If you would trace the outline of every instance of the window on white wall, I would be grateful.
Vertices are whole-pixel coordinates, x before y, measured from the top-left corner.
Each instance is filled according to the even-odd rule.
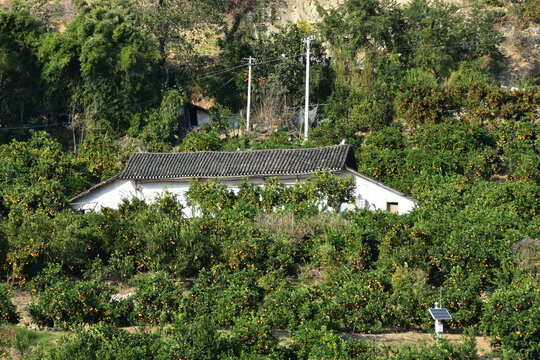
[[[387,211],[393,213],[398,213],[398,203],[396,202],[387,202]]]

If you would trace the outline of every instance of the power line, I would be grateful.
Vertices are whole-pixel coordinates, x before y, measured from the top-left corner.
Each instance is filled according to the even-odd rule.
[[[209,97],[214,94],[225,86],[233,80],[239,75],[243,73],[241,72],[239,72],[231,78],[225,83],[217,89],[216,89],[211,93],[207,95]]]

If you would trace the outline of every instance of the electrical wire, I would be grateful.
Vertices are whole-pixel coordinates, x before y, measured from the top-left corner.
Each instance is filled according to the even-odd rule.
[[[241,72],[239,72],[231,78],[225,83],[218,88],[216,89],[211,93],[207,95],[209,97],[214,94],[225,86],[233,80],[239,75],[243,73]]]

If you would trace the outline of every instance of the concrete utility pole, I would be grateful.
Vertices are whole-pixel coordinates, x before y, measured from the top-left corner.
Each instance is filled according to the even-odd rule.
[[[244,60],[248,60],[249,69],[248,72],[248,84],[247,105],[246,126],[246,130],[248,134],[250,130],[250,116],[251,96],[251,83],[252,65],[255,58],[251,57],[248,58]]]
[[[306,58],[306,82],[305,103],[304,126],[304,140],[307,141],[308,139],[309,114],[309,86],[310,64],[310,57],[311,41],[315,39],[314,35],[303,39],[306,44],[307,57]]]

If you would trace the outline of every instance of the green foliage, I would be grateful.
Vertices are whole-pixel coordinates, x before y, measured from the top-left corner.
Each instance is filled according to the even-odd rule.
[[[431,325],[431,319],[425,310],[434,302],[433,291],[429,289],[427,275],[425,272],[419,269],[413,269],[409,268],[407,262],[404,265],[397,268],[391,279],[391,285],[392,289],[388,303],[392,304],[391,309],[392,325],[398,329],[408,329],[415,326],[419,326],[426,327]]]
[[[13,304],[11,299],[12,295],[10,289],[8,285],[4,283],[0,283],[0,324],[6,324],[10,323],[14,324],[19,321],[19,315],[16,310],[16,306]]]
[[[157,272],[149,275],[138,281],[134,298],[135,306],[134,312],[138,322],[145,324],[154,325],[167,323],[171,321],[178,310],[178,306],[182,295],[182,287],[180,283],[171,279],[163,272]]]
[[[336,145],[341,143],[344,138],[347,144],[350,144],[356,147],[360,144],[360,139],[356,134],[356,127],[345,119],[339,119],[337,120],[325,122],[314,128],[310,129],[309,137],[311,142],[317,146],[321,146]],[[342,103],[338,106],[342,109]]]
[[[179,148],[179,151],[184,152],[209,151],[220,151],[222,146],[219,134],[215,130],[206,131],[190,131],[182,141]]]
[[[210,213],[214,213],[224,209],[232,207],[234,197],[234,193],[228,189],[226,185],[222,184],[219,180],[209,180],[202,183],[195,179],[190,181],[190,188],[186,193],[186,197],[188,206],[197,206],[203,214],[208,212]]]
[[[471,360],[475,360],[479,359],[477,352],[475,335],[473,331],[467,330],[462,337],[462,342],[456,345],[451,344],[445,339],[439,339],[436,345],[429,346],[424,343],[417,345],[407,344],[403,345],[396,349],[392,349],[392,358],[399,359],[405,359],[409,360],[418,359],[450,359]]]
[[[0,174],[0,195],[3,199],[3,205],[12,213],[11,217],[19,218],[38,209],[42,209],[46,211],[52,216],[58,211],[65,208],[70,197],[83,190],[89,185],[83,173],[83,166],[77,162],[73,155],[62,151],[59,143],[43,132],[34,132],[29,140],[25,142],[12,140],[10,144],[0,146],[0,166],[3,170]]]
[[[540,347],[538,341],[540,334],[540,306],[538,302],[540,294],[538,287],[533,280],[522,276],[517,276],[508,286],[499,288],[490,296],[482,321],[482,325],[487,334],[492,336],[494,344],[502,345],[504,351],[513,351],[516,358],[525,359],[532,359],[537,357],[540,353]]]
[[[538,177],[538,169],[540,165],[538,162],[538,154],[540,154],[540,143],[538,140],[539,128],[538,124],[523,122],[510,121],[502,124],[497,133],[499,151],[503,152],[503,161],[507,168],[509,178],[517,181],[524,182],[532,181],[537,183],[540,179]]]
[[[154,148],[170,144],[175,144],[178,139],[178,116],[180,108],[185,104],[185,95],[179,89],[171,89],[163,94],[163,98],[158,109],[154,110],[150,115],[148,122],[143,130],[143,135],[140,136],[144,143]],[[132,125],[131,131],[134,130]]]
[[[255,116],[252,121],[257,122],[276,121],[284,124],[284,112],[281,107],[284,97],[287,103],[294,106],[301,105],[305,91],[305,61],[300,61],[300,55],[305,53],[305,47],[301,39],[314,34],[314,28],[301,22],[297,24],[289,24],[272,33],[260,30],[263,26],[259,25],[255,31],[249,14],[240,12],[236,14],[235,20],[232,26],[224,31],[224,38],[218,41],[221,51],[218,69],[220,75],[211,81],[210,88],[217,98],[219,103],[228,105],[233,111],[237,111],[245,105],[247,89],[246,77],[241,69],[236,72],[232,72],[227,68],[235,68],[239,63],[243,63],[246,57],[251,56],[258,60],[252,70],[253,83],[252,88],[253,109],[259,109],[262,114]],[[329,95],[333,77],[333,73],[328,62],[312,62],[310,69],[311,78],[310,91],[310,99],[315,103],[322,103]],[[311,55],[315,58],[322,59],[326,58],[325,50],[321,41],[313,41],[311,51]],[[271,106],[265,107],[269,98],[277,102],[277,109]],[[267,111],[276,111],[268,115]],[[263,17],[267,16],[262,9]]]
[[[97,177],[103,181],[115,175],[120,172],[121,166],[117,158],[118,149],[109,135],[93,134],[85,138],[83,143],[79,146],[78,153],[78,160],[81,161],[86,162],[87,166],[88,172]]]
[[[336,212],[338,212],[341,204],[349,202],[353,200],[354,196],[355,181],[353,177],[344,178],[340,178],[334,174],[327,170],[323,172],[316,172],[309,177],[306,181],[308,196],[316,199],[323,206],[327,205]]]
[[[42,26],[31,14],[27,3],[20,1],[14,1],[9,9],[1,8],[0,14],[0,128],[20,127],[28,124],[33,120],[34,124],[41,122],[31,119],[39,115],[41,100],[44,91],[41,80],[41,65],[38,60],[37,53],[40,37],[44,31]],[[9,138],[5,130],[0,135],[0,143],[6,142]]]
[[[278,347],[279,339],[272,329],[263,319],[254,316],[252,317],[241,317],[236,319],[234,324],[230,329],[232,333],[230,340],[235,354],[248,354],[265,355],[274,354]]]
[[[375,359],[379,358],[375,345],[371,342],[347,340],[330,330],[325,326],[317,327],[310,324],[306,326],[298,331],[294,332],[293,337],[294,342],[291,346],[298,359],[352,359],[356,358],[363,359]]]
[[[82,217],[70,211],[61,212],[54,219],[50,219],[49,215],[41,211],[16,219],[10,219],[4,224],[6,237],[10,245],[4,267],[13,278],[18,279],[23,283],[44,268],[49,263],[55,263],[62,262],[65,269],[71,273],[79,273],[91,259],[103,253],[102,243],[99,234],[95,233],[93,227],[99,220],[99,216],[92,214]]]
[[[390,316],[390,309],[381,307],[377,304],[384,303],[388,303],[388,294],[384,286],[379,279],[369,279],[369,276],[358,276],[350,275],[345,271],[336,274],[336,278],[330,278],[328,283],[322,284],[321,290],[325,296],[336,294],[324,311],[332,320],[336,322],[336,328],[340,329],[364,332],[376,332],[382,330],[384,324],[387,323]]]
[[[127,129],[130,117],[142,111],[140,104],[157,98],[156,83],[156,73],[152,71],[160,59],[157,42],[150,34],[148,30],[140,26],[141,10],[137,4],[122,0],[113,1],[94,1],[90,3],[82,1],[77,3],[78,16],[67,28],[65,32],[53,32],[44,39],[40,51],[40,57],[44,63],[43,75],[51,87],[50,97],[58,96],[65,102],[59,105],[59,111],[74,113],[86,121],[78,126],[84,128],[90,125],[97,127],[104,126],[118,131]]]
[[[186,318],[182,316],[177,316],[174,320],[171,328],[167,330],[168,337],[171,338],[171,353],[173,359],[215,359],[226,350],[226,341],[222,338],[218,332],[218,328],[212,320],[206,317],[198,318]]]
[[[169,350],[159,332],[153,333],[145,333],[143,332],[131,333],[108,324],[99,324],[87,330],[77,330],[74,335],[70,336],[64,337],[53,347],[51,347],[46,355],[47,359],[62,360],[72,359],[77,360],[92,360],[105,359],[109,360],[118,359],[126,360],[131,359],[161,359],[169,355]]]
[[[301,318],[301,315],[307,315],[310,313],[309,308],[317,305],[312,303],[313,299],[312,293],[309,289],[295,286],[287,281],[281,281],[277,287],[266,295],[264,299],[264,303],[260,306],[259,313],[264,317],[266,322],[273,327],[283,329],[295,329],[305,324],[306,318]]]
[[[229,327],[236,323],[236,318],[254,315],[259,302],[262,298],[262,289],[260,289],[256,282],[259,272],[253,267],[249,267],[245,269],[231,270],[226,267],[221,265],[217,265],[208,270],[203,269],[199,272],[199,276],[193,285],[190,292],[184,298],[180,307],[181,312],[188,317],[202,317],[207,316],[221,326]]]
[[[443,304],[452,312],[453,321],[449,325],[450,328],[455,328],[462,329],[479,323],[484,309],[484,303],[479,296],[483,288],[483,280],[481,276],[469,275],[460,267],[454,267],[446,278],[443,285],[444,293],[444,299]]]
[[[26,328],[21,327],[17,327],[15,331],[14,347],[18,350],[22,357],[26,354],[29,349],[31,343],[35,342],[37,335],[36,333]]]
[[[288,26],[270,35],[243,13],[253,2],[163,0],[144,5],[123,0],[86,2],[77,0],[77,18],[62,31],[44,28],[21,2],[0,13],[0,126],[28,126],[67,121],[78,159],[62,151],[59,143],[44,133],[33,133],[26,142],[14,141],[0,147],[0,199],[9,215],[0,222],[0,266],[4,274],[22,284],[34,277],[35,299],[30,308],[36,323],[70,328],[100,323],[30,355],[25,333],[20,334],[18,346],[27,358],[80,359],[137,358],[330,358],[477,359],[471,331],[460,345],[413,345],[380,350],[372,343],[355,341],[333,332],[431,329],[432,322],[426,310],[441,294],[454,319],[444,325],[456,332],[470,325],[493,337],[507,358],[538,358],[537,259],[539,193],[538,86],[521,84],[517,90],[501,89],[495,78],[503,65],[499,48],[502,36],[493,29],[498,13],[473,6],[464,10],[436,1],[417,0],[403,6],[377,1],[349,1],[325,13],[320,29],[324,41],[313,42],[312,56],[324,60],[312,65],[311,103],[326,104],[322,115],[331,119],[311,130],[309,143],[303,144],[283,128],[267,133],[263,141],[245,136],[222,141],[216,126],[186,133],[178,151],[209,151],[324,146],[345,141],[353,146],[360,171],[419,199],[419,208],[404,216],[366,210],[337,215],[331,212],[352,199],[353,182],[324,171],[290,187],[268,177],[263,188],[243,181],[236,194],[217,181],[191,182],[187,203],[200,217],[189,218],[175,195],[165,194],[150,205],[138,199],[126,200],[118,209],[82,215],[66,210],[68,198],[88,187],[86,172],[103,180],[116,173],[133,149],[168,150],[178,142],[178,110],[185,101],[208,93],[234,112],[244,107],[247,84],[239,66],[248,55],[260,59],[254,68],[253,101],[261,111],[260,121],[285,122],[282,105],[299,105],[304,95],[304,63],[296,56],[306,51],[301,40],[316,30],[305,23]],[[236,16],[219,41],[221,49],[217,65],[197,65],[196,31],[213,32],[206,24],[223,19],[221,11],[237,6],[230,15]],[[137,272],[151,270],[137,284],[137,295],[122,301],[109,301],[114,290],[101,279],[126,280]],[[103,324],[132,325],[136,320],[153,326],[155,332],[131,334]],[[534,1],[514,3],[522,22],[534,23]],[[5,286],[0,288],[0,306],[16,315]],[[293,334],[290,346],[280,346],[275,327]],[[194,278],[191,290],[176,278],[187,276]],[[72,281],[66,276],[80,276],[86,268],[87,280]],[[51,264],[62,264],[35,277]],[[262,107],[275,99],[275,109]],[[59,140],[68,133],[58,129]]]
[[[517,17],[523,27],[534,24],[540,23],[540,2],[537,0],[511,0],[509,1],[513,6],[512,11]]]
[[[63,329],[72,328],[78,325],[99,323],[106,320],[110,315],[109,301],[114,289],[100,280],[94,279],[72,282],[65,275],[61,275],[61,266],[50,266],[30,284],[33,292],[37,297],[29,306],[29,313],[33,321],[40,326],[56,326]]]
[[[398,113],[405,121],[410,126],[416,126],[424,124],[432,124],[440,121],[445,109],[446,97],[444,90],[437,82],[436,77],[425,71],[414,68],[407,72],[400,85],[400,91],[396,96],[396,106]]]
[[[221,211],[235,207],[239,210],[248,211],[255,209],[259,209],[265,212],[277,211],[281,208],[291,209],[296,212],[307,211],[316,211],[317,207],[324,209],[330,208],[335,212],[339,212],[341,204],[352,201],[355,183],[352,178],[341,178],[327,170],[314,172],[304,183],[296,183],[293,187],[288,187],[279,182],[277,178],[268,178],[264,187],[253,186],[244,180],[239,187],[238,194],[235,194],[217,179],[209,180],[202,183],[195,179],[190,182],[190,189],[186,192],[187,204],[193,207],[195,212],[199,211],[203,214],[215,214]]]

